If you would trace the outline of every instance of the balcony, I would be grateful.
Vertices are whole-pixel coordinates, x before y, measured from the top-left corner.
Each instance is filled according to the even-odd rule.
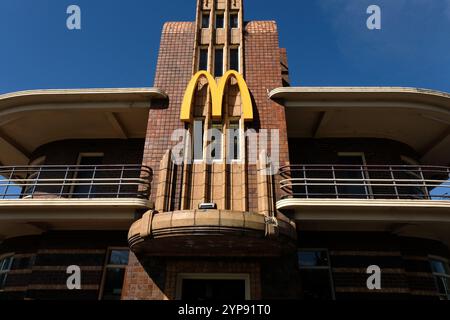
[[[30,166],[0,167],[0,191],[0,200],[8,200],[55,199],[119,199],[127,198],[148,200],[149,196],[152,171],[149,167],[138,165],[100,165],[96,166]]]
[[[42,229],[65,228],[70,229],[85,228],[97,230],[106,229],[127,229],[131,224],[137,210],[145,211],[153,206],[149,200],[151,179],[153,175],[152,171],[148,166],[126,165],[68,166],[18,166],[0,167],[0,235],[7,235],[19,225]],[[27,230],[23,227],[19,230]]]
[[[367,220],[407,222],[420,221],[450,221],[450,168],[433,166],[381,165],[362,166],[356,165],[293,165],[280,169],[280,184],[281,194],[280,199],[277,203],[277,209],[298,220]]]

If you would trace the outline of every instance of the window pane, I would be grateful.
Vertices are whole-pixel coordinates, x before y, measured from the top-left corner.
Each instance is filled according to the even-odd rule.
[[[0,273],[0,290],[5,288],[6,283],[6,279],[7,275],[6,273]]]
[[[215,63],[214,73],[215,77],[221,77],[223,74],[223,49],[216,49],[215,52],[215,59],[214,63]]]
[[[224,14],[217,14],[216,17],[216,28],[224,28]]]
[[[124,278],[125,272],[125,268],[108,268],[106,271],[104,286],[103,295],[103,300],[120,300],[121,296]]]
[[[211,140],[211,155],[212,159],[216,160],[220,160],[222,157],[222,124],[220,123],[213,123],[212,126],[213,131],[214,129],[214,134],[217,135],[219,130],[220,134],[218,137],[212,136],[210,140]]]
[[[128,250],[112,250],[110,254],[110,258],[109,259],[108,264],[113,265],[126,265],[128,264],[129,252]]]
[[[333,300],[332,289],[332,285],[329,270],[321,270],[303,269],[301,271],[302,283],[304,295],[304,300]]]
[[[229,159],[236,160],[240,159],[240,142],[239,121],[231,121],[229,125],[229,147],[229,156],[228,154]]]
[[[230,70],[234,70],[239,72],[239,49],[235,49],[237,48],[233,49],[230,49]]]
[[[230,14],[230,28],[237,28],[239,27],[238,18],[238,14]]]
[[[76,176],[77,180],[73,182],[81,185],[76,185],[73,189],[73,193],[75,198],[86,198],[90,196],[90,194],[95,197],[96,189],[95,191],[95,186],[91,186],[91,181],[88,180],[84,181],[78,181],[78,179],[94,179],[96,174],[95,170],[95,166],[103,164],[103,156],[84,156],[86,157],[81,157],[80,162],[80,166],[88,166],[86,167],[81,167],[77,169]]]
[[[299,252],[298,256],[299,262],[299,266],[304,267],[316,267],[329,266],[328,256],[326,251],[306,251],[302,252]]]
[[[208,68],[208,49],[201,49],[199,55],[199,70],[205,70],[205,72]]]
[[[8,257],[1,260],[0,261],[0,271],[5,271],[10,270],[12,265],[13,259],[13,257]]]
[[[450,290],[450,283],[449,279],[442,277],[436,277],[439,294],[446,295],[450,293],[449,288]]]
[[[193,126],[193,145],[194,159],[197,160],[203,160],[203,130],[204,122],[201,120],[195,120]]]
[[[210,20],[210,14],[203,14],[202,17],[202,28],[209,28]]]
[[[448,270],[444,262],[442,261],[436,260],[432,260],[431,263],[433,273],[446,274],[448,274]]]

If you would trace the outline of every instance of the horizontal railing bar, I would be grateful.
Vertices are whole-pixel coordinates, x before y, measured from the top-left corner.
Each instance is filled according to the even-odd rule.
[[[413,165],[357,165],[335,164],[314,164],[310,165],[290,165],[282,167],[279,172],[279,187],[282,193],[280,196],[282,199],[287,197],[318,198],[328,197],[335,198],[384,199],[426,199],[433,200],[437,199],[450,200],[450,168],[441,166]]]
[[[450,180],[433,180],[411,179],[359,179],[355,179],[335,178],[337,179],[329,178],[293,178],[291,179],[285,179],[281,181],[281,183],[285,181],[349,181],[376,182],[412,182],[414,181],[424,183],[422,182],[439,183],[450,184]]]

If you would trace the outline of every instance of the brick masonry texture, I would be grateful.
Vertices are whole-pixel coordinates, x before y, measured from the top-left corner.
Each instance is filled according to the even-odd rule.
[[[252,21],[247,24],[245,28],[245,74],[247,83],[255,103],[255,120],[252,127],[258,131],[260,129],[278,129],[280,132],[280,166],[289,164],[288,146],[285,111],[283,106],[268,99],[268,92],[283,85],[281,65],[281,60],[277,27],[275,21]],[[249,166],[248,174],[249,184],[249,195],[257,194],[256,182],[257,180],[255,166]],[[249,197],[249,207],[250,211],[257,211],[257,201],[256,197]]]
[[[299,247],[304,249],[313,248],[328,248],[330,256],[330,262],[336,295],[336,299],[341,300],[349,299],[354,300],[363,299],[367,300],[376,299],[438,299],[436,295],[436,288],[429,261],[429,255],[434,255],[446,258],[450,257],[450,252],[448,248],[436,241],[421,239],[402,237],[387,233],[377,232],[314,232],[302,231],[299,240]],[[370,292],[366,285],[367,277],[366,270],[369,265],[378,265],[382,270],[382,291]],[[357,244],[354,239],[358,239]]]
[[[177,144],[170,141],[172,132],[177,129],[184,128],[184,124],[180,120],[180,113],[182,101],[186,87],[192,76],[192,69],[194,49],[195,29],[195,24],[192,22],[169,22],[164,25],[162,33],[154,86],[163,90],[169,95],[169,100],[167,108],[158,110],[150,110],[147,132],[147,138],[145,143],[143,164],[151,167],[156,174],[163,156],[168,149]],[[156,189],[157,178],[153,183],[152,190]],[[152,200],[155,200],[156,192],[152,192]]]
[[[0,300],[19,299],[54,300],[98,300],[104,265],[108,248],[113,247],[127,248],[127,234],[123,231],[103,231],[99,232],[77,231],[47,232],[37,236],[29,236],[9,239],[4,241],[0,246],[0,255],[8,253],[15,253],[14,261],[11,271],[8,275],[4,292],[0,292]],[[67,291],[66,281],[68,277],[66,270],[70,265],[77,265],[81,267],[82,275],[82,290]]]

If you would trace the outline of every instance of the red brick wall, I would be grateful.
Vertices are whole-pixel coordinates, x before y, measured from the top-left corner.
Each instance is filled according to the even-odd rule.
[[[169,102],[167,108],[150,110],[143,160],[143,164],[152,167],[154,174],[151,199],[155,201],[156,189],[156,184],[158,180],[158,169],[163,156],[170,147],[176,144],[170,141],[171,134],[175,129],[185,128],[180,118],[181,105],[185,90],[192,76],[192,68],[195,38],[195,24],[191,22],[169,22],[164,25],[162,33],[154,86],[165,91],[169,97]],[[144,299],[166,299],[163,291],[151,276],[154,271],[144,257],[139,259],[132,253],[125,277],[123,296],[124,300]],[[144,264],[148,270],[144,269]]]
[[[151,167],[156,175],[162,158],[167,150],[176,143],[169,142],[173,131],[180,128],[184,128],[183,124],[180,120],[180,113],[182,101],[186,87],[192,76],[192,67],[194,50],[195,30],[195,24],[192,22],[169,22],[164,25],[162,33],[154,86],[165,91],[168,95],[170,100],[167,109],[154,110],[150,110],[147,132],[147,137],[145,145],[143,163]],[[157,179],[154,179],[152,197],[153,201],[156,194],[155,187]]]
[[[257,130],[262,129],[280,129],[280,166],[287,165],[289,161],[285,112],[284,107],[279,104],[268,99],[268,92],[283,85],[281,62],[278,33],[276,23],[272,21],[252,21],[247,24],[245,32],[245,75],[247,83],[255,102],[255,120],[251,127]],[[257,194],[256,181],[256,171],[254,166],[249,166],[249,194],[253,195]],[[249,197],[249,207],[250,211],[257,211],[257,201],[256,197]]]

